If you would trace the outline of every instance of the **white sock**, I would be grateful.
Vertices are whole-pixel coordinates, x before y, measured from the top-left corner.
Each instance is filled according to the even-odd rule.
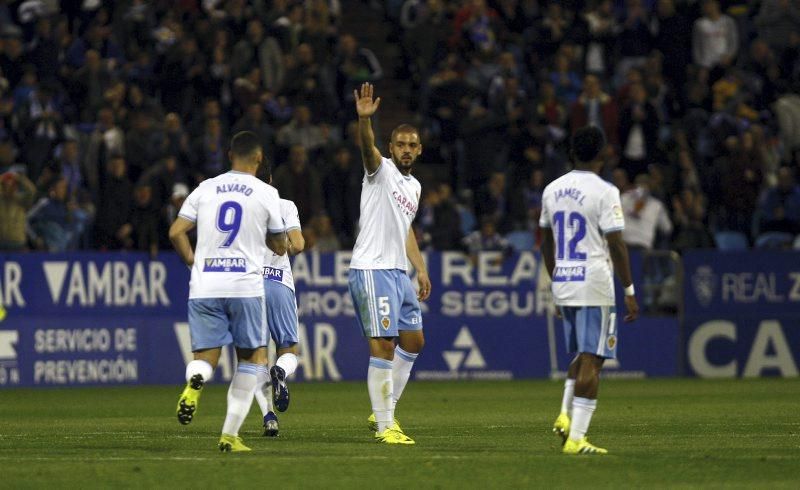
[[[393,362],[392,372],[393,384],[392,407],[394,409],[402,394],[410,376],[413,365],[418,356],[418,353],[410,353],[397,346],[395,350],[395,354]]]
[[[213,373],[213,368],[210,363],[204,360],[192,360],[187,365],[185,375],[187,383],[194,375],[199,374],[203,377],[204,382],[207,382],[211,380]]]
[[[378,426],[378,433],[382,433],[385,429],[393,424],[393,410],[392,395],[393,391],[392,372],[392,361],[374,357],[370,357],[368,372],[368,390],[373,412],[375,415]]]
[[[298,365],[298,360],[296,355],[292,353],[285,353],[278,358],[275,364],[283,369],[285,373],[287,378],[295,372]]]
[[[273,405],[270,377],[266,369],[263,373],[259,372],[258,379],[258,386],[254,394],[256,400],[260,408],[263,417],[270,412],[274,412]]]
[[[567,378],[564,385],[564,390],[562,399],[561,412],[566,414],[571,417],[572,413],[572,406],[574,394],[575,379]]]
[[[574,441],[580,441],[585,435],[588,430],[593,413],[597,405],[597,400],[579,397],[575,397],[573,401],[573,414],[570,427],[570,433],[569,438]]]
[[[223,434],[237,436],[240,428],[248,414],[253,400],[254,393],[258,386],[258,380],[260,376],[259,371],[263,371],[266,375],[266,365],[258,365],[246,362],[240,362],[234,375],[231,381],[227,397],[227,412],[222,431]]]

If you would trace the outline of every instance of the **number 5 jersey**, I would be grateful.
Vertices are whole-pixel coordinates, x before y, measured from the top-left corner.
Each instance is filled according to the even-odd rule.
[[[604,234],[624,230],[624,218],[618,189],[593,172],[574,170],[549,184],[544,190],[542,208],[539,225],[544,228],[552,228],[556,260],[552,288],[555,304],[563,306],[610,306],[615,304],[613,269]]]

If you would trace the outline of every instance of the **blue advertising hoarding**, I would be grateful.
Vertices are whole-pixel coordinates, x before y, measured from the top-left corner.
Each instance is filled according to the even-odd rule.
[[[792,377],[798,375],[797,363],[800,358],[800,253],[789,251],[740,252],[722,253],[710,251],[695,251],[684,255],[685,287],[685,353],[687,374],[703,377],[748,377],[775,376]]]
[[[7,317],[0,325],[0,386],[52,386],[102,384],[182,384],[185,363],[191,358],[189,333],[186,319],[189,271],[173,253],[163,253],[156,260],[139,253],[84,253],[63,255],[41,254],[0,255],[0,299],[7,309]],[[426,256],[434,292],[423,306],[426,346],[414,368],[415,379],[505,379],[555,376],[564,371],[570,359],[564,352],[560,321],[549,315],[549,294],[538,255],[526,253],[505,258],[493,253],[482,254],[474,264],[461,252],[443,252]],[[305,253],[295,257],[293,264],[300,318],[300,361],[296,380],[340,380],[365,379],[368,351],[354,320],[353,306],[346,286],[350,251],[330,254]],[[678,337],[675,319],[643,319],[630,326],[620,325],[619,362],[609,363],[606,374],[620,376],[669,376],[677,373],[676,348]],[[231,349],[225,348],[216,377],[229,380],[235,366]]]

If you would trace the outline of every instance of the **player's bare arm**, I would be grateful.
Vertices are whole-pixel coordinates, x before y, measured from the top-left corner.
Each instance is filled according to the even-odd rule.
[[[608,243],[609,251],[614,267],[615,272],[625,288],[633,285],[629,256],[626,244],[623,240],[621,231],[617,231],[606,234],[606,239]],[[626,307],[626,315],[623,321],[628,322],[634,321],[638,316],[639,308],[635,296],[626,294],[624,299]]]
[[[426,266],[418,245],[413,228],[410,228],[406,244],[406,250],[407,256],[417,273],[417,278],[419,286],[418,299],[422,301],[426,300],[430,296],[431,290],[431,283]]]
[[[304,250],[305,245],[305,241],[303,236],[301,230],[297,228],[293,228],[287,232],[288,244],[288,253],[291,255],[296,255],[300,253]]]
[[[381,163],[381,155],[379,151],[375,146],[375,138],[370,119],[376,112],[380,104],[380,97],[373,100],[374,86],[368,83],[363,83],[360,90],[354,90],[354,95],[358,117],[359,139],[363,163],[368,174],[372,174],[377,171]]]
[[[554,273],[555,265],[554,239],[552,229],[545,227],[541,227],[542,237],[541,252],[549,277],[552,278]]]
[[[182,217],[178,217],[171,226],[169,232],[169,238],[180,258],[187,266],[192,267],[194,262],[194,253],[187,233],[195,227],[195,223]]]
[[[283,255],[287,253],[288,247],[288,240],[286,232],[274,233],[269,232],[267,236],[266,244],[275,254],[279,255]]]

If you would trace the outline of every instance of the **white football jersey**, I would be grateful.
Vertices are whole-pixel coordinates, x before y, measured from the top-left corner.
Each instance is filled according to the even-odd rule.
[[[263,269],[264,278],[282,283],[294,291],[294,285],[290,262],[288,254],[278,255],[268,249],[268,253],[265,259],[265,265]],[[301,229],[299,217],[299,213],[296,206],[292,201],[284,199],[280,199],[280,210],[282,219],[287,233],[293,229]]]
[[[552,288],[555,304],[565,306],[610,306],[615,304],[613,269],[604,234],[624,230],[624,218],[618,189],[592,172],[573,170],[549,184],[544,190],[540,226],[552,229],[555,245],[556,262],[552,280]]]
[[[189,298],[264,297],[262,269],[263,261],[269,249],[266,244],[267,233],[278,233],[285,230],[280,212],[279,194],[275,188],[248,174],[235,171],[230,171],[216,177],[203,181],[186,199],[179,213],[180,217],[195,222],[197,226],[197,240],[194,263],[191,274]]]
[[[350,266],[356,269],[372,270],[377,269],[394,269],[407,270],[406,242],[411,224],[417,212],[421,189],[420,183],[412,175],[404,176],[397,168],[391,159],[382,158],[381,164],[373,175],[365,174],[362,184],[360,207],[359,233],[354,248]]]

